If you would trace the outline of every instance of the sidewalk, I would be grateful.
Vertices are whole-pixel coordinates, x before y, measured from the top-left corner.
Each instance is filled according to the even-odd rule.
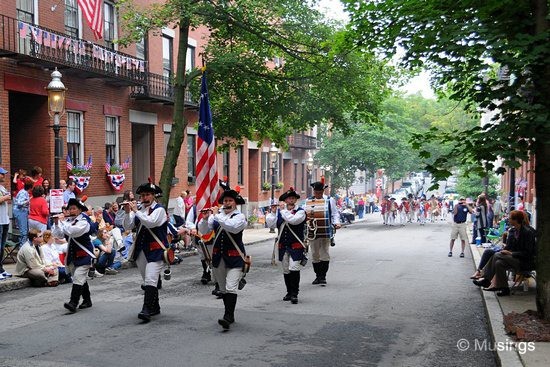
[[[535,367],[550,366],[550,343],[546,343],[538,342],[534,343],[534,350],[528,350],[522,354],[517,348],[510,350],[510,346],[513,341],[505,332],[503,321],[503,316],[513,311],[518,313],[522,313],[527,310],[536,310],[536,291],[534,281],[530,279],[528,291],[524,291],[522,287],[514,291],[514,294],[506,297],[499,297],[493,292],[486,292],[481,290],[486,308],[491,330],[496,348],[496,353],[502,367],[522,366]],[[473,256],[474,268],[478,265],[484,249],[476,247],[475,245],[470,245]],[[498,346],[504,346],[499,349]]]

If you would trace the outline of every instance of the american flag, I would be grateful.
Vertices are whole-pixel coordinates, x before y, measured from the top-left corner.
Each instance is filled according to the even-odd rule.
[[[111,160],[110,156],[107,156],[106,162],[105,165],[105,169],[108,175],[109,173],[110,175],[110,170],[111,166],[110,162]]]
[[[128,156],[125,162],[122,163],[121,166],[122,169],[128,169],[130,166],[130,157]]]
[[[102,10],[103,0],[78,0],[78,3],[84,16],[96,39],[101,39],[103,35],[103,27]]]
[[[91,170],[92,166],[92,156],[90,155],[86,164],[85,163],[85,168],[89,170]]]
[[[72,161],[69,155],[67,155],[66,160],[66,167],[67,171],[72,171],[73,167]]]
[[[216,151],[212,121],[212,117],[208,97],[206,73],[205,71],[202,76],[199,112],[199,125],[197,139],[197,163],[196,167],[197,177],[196,182],[197,186],[196,197],[196,207],[198,212],[204,208],[208,208],[215,205],[218,195],[218,177],[216,157]]]

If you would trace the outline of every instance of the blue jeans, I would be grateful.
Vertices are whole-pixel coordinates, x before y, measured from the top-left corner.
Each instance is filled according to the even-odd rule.
[[[6,272],[5,271],[2,264],[3,262],[4,251],[5,243],[6,243],[9,229],[9,223],[7,224],[0,224],[0,273]]]
[[[28,235],[28,217],[29,213],[28,209],[17,209],[15,206],[13,209],[13,215],[16,221],[20,234],[20,240],[19,242],[21,246],[27,241]]]
[[[102,252],[98,259],[97,263],[97,267],[104,269],[108,267],[111,267],[114,261],[116,253],[113,249],[110,254],[105,252]]]

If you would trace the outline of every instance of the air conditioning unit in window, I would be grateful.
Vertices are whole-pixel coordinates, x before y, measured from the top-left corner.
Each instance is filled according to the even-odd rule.
[[[195,184],[196,182],[196,177],[194,176],[188,176],[188,184]]]

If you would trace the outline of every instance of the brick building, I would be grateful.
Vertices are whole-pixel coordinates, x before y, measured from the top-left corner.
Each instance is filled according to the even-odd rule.
[[[65,157],[69,154],[73,164],[85,164],[90,155],[93,159],[90,184],[85,191],[93,205],[101,205],[121,195],[109,185],[104,166],[108,158],[111,164],[122,162],[131,156],[131,165],[125,172],[124,189],[134,189],[149,177],[159,180],[168,139],[172,125],[173,97],[170,79],[174,74],[177,54],[178,30],[168,27],[157,34],[150,33],[143,41],[124,49],[115,43],[119,33],[118,14],[113,2],[105,0],[103,4],[104,38],[96,42],[75,0],[3,0],[0,4],[0,20],[2,28],[0,40],[0,165],[12,173],[23,167],[28,170],[35,165],[43,167],[44,177],[54,180],[54,136],[48,111],[46,87],[51,79],[51,72],[57,67],[68,90],[66,94],[66,112],[61,118],[62,155],[61,178],[66,178]],[[262,190],[262,183],[271,181],[269,154],[270,142],[245,141],[238,149],[218,154],[219,177],[228,176],[232,187],[239,184],[243,196],[248,200],[246,211],[268,204],[272,192]],[[320,174],[317,169],[307,170],[308,152],[317,148],[314,130],[289,137],[289,151],[280,153],[276,173],[276,182],[284,182],[283,187],[294,186],[298,191],[307,192],[309,179],[316,179]],[[170,197],[176,197],[181,190],[188,189],[194,192],[196,131],[194,127],[198,120],[197,91],[187,91],[185,100],[188,125]],[[193,68],[200,62],[198,56],[208,37],[208,29],[200,27],[189,32],[188,68]],[[138,0],[144,5],[152,1]]]

